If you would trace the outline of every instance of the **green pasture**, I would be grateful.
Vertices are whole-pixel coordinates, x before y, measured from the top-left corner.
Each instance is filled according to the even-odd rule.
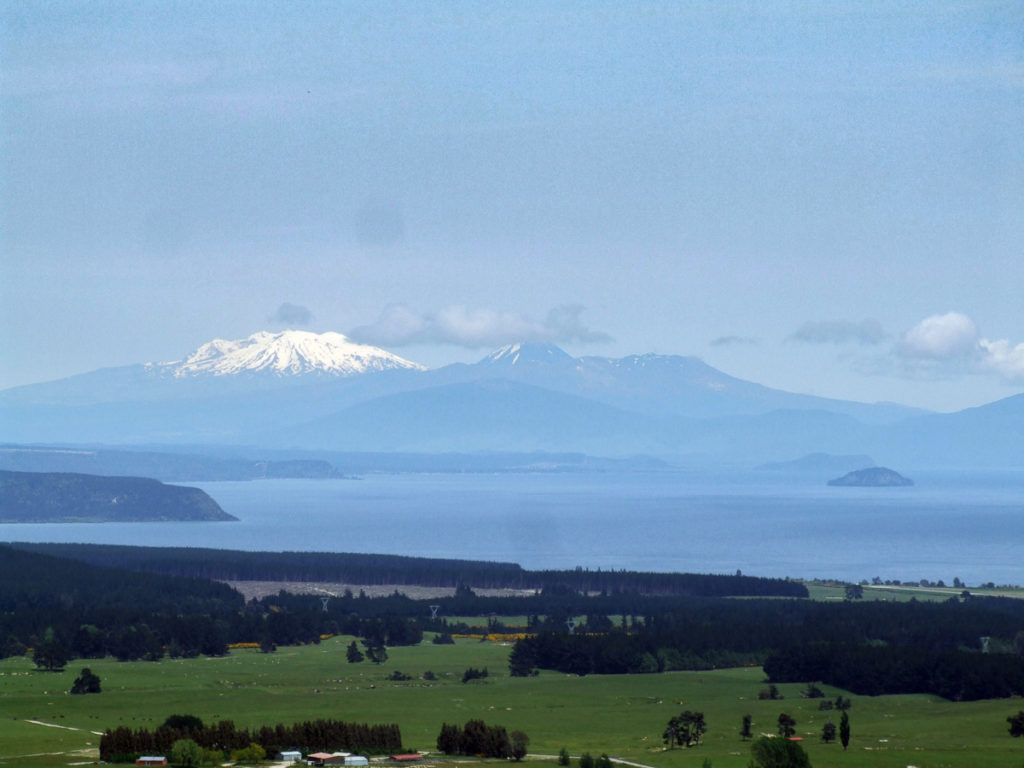
[[[715,768],[746,768],[750,749],[738,736],[743,714],[752,714],[754,733],[773,733],[779,712],[792,714],[814,765],[856,768],[1023,768],[1024,742],[1009,737],[1005,717],[1024,707],[1024,700],[952,703],[927,696],[852,697],[850,749],[819,743],[821,727],[830,715],[837,724],[840,713],[818,711],[819,701],[800,698],[800,685],[780,685],[784,701],[757,700],[763,676],[759,667],[696,673],[576,677],[547,672],[533,678],[509,678],[507,671],[508,646],[471,640],[388,649],[389,659],[382,665],[346,663],[345,648],[352,638],[338,637],[314,646],[283,648],[270,655],[253,650],[234,651],[230,657],[121,663],[109,659],[72,662],[63,673],[36,672],[27,658],[0,660],[0,765],[50,768],[85,762],[100,738],[91,732],[121,725],[156,728],[169,714],[193,713],[208,722],[228,718],[245,727],[321,718],[399,723],[408,750],[432,750],[441,724],[477,718],[530,734],[532,754],[554,756],[563,745],[572,753],[608,754],[658,768],[698,768],[707,758]],[[704,711],[709,728],[703,745],[693,749],[664,751],[660,737],[669,718],[685,709]],[[84,665],[102,678],[103,694],[74,697],[65,693]],[[490,678],[462,685],[461,674],[469,666],[489,668]],[[417,678],[397,684],[384,679],[396,668]],[[430,684],[420,678],[429,669],[439,680]],[[62,728],[33,724],[29,719],[57,725]],[[833,699],[841,691],[823,687]]]
[[[863,585],[863,600],[906,602],[911,600],[944,602],[954,597],[960,597],[963,588],[877,585]],[[810,599],[831,602],[842,602],[845,598],[845,586],[841,584],[831,584],[806,582]],[[988,589],[970,588],[966,590],[975,596],[1002,597],[1024,599],[1024,589],[1004,588]]]

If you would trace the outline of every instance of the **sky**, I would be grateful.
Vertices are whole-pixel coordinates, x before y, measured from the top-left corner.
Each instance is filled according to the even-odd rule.
[[[479,359],[503,343],[550,340],[575,355],[679,354],[696,356],[731,375],[787,390],[862,401],[891,401],[949,412],[1024,392],[1024,3],[1011,2],[737,2],[698,0],[691,2],[43,2],[0,1],[0,389],[112,366],[183,358],[205,341],[287,328],[337,331],[429,366]]]

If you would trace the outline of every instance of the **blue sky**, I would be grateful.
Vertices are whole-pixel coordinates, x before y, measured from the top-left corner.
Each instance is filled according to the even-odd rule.
[[[7,3],[0,4],[0,337],[4,388],[132,362],[179,359],[205,341],[289,326],[341,331],[431,366],[483,357],[493,346],[523,338],[552,340],[574,354],[620,355],[648,352],[694,355],[731,374],[789,390],[867,401],[889,400],[948,411],[1024,391],[1024,5],[1018,2],[366,3]]]

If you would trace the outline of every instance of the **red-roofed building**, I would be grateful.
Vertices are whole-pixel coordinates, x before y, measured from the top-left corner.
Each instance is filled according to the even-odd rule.
[[[135,766],[168,766],[168,759],[164,756],[140,756],[135,762]]]

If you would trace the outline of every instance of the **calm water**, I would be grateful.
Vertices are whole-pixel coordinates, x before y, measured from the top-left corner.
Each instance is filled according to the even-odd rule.
[[[198,484],[241,522],[198,523],[0,525],[0,541],[68,541],[165,546],[187,545],[256,550],[366,552],[511,561],[529,568],[621,568],[658,571],[735,572],[769,576],[946,580],[958,577],[969,583],[1024,583],[1024,474],[915,475],[916,487],[895,489],[832,489],[813,481],[752,475],[711,478],[680,473],[570,474],[371,475],[359,480],[223,482]]]

